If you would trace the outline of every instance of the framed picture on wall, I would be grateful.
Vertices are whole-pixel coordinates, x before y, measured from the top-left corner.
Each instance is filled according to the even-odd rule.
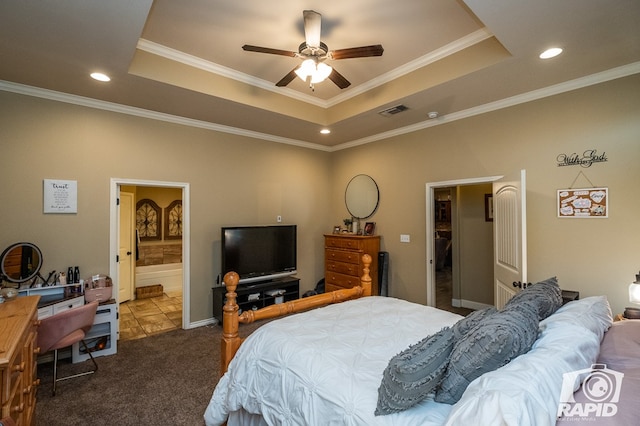
[[[136,207],[136,226],[141,241],[150,241],[161,240],[161,209],[153,200],[147,199],[138,200]]]
[[[493,194],[485,194],[485,221],[493,221],[494,214],[493,203]]]
[[[165,220],[164,237],[165,240],[176,239],[182,239],[182,200],[174,200],[169,206],[165,208],[164,219]]]

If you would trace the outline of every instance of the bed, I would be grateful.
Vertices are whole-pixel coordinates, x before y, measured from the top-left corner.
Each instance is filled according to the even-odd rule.
[[[628,389],[639,390],[640,364],[635,360],[640,349],[640,322],[624,321],[625,325],[612,327],[612,315],[605,296],[597,296],[567,303],[536,323],[531,345],[504,365],[487,371],[467,383],[455,403],[443,403],[440,393],[453,365],[457,363],[456,350],[482,327],[472,322],[464,340],[454,333],[453,349],[445,364],[445,380],[440,376],[437,388],[400,410],[380,414],[383,386],[393,361],[411,349],[437,348],[447,334],[469,319],[452,313],[390,297],[371,296],[366,267],[361,286],[331,294],[325,294],[238,315],[234,297],[236,277],[225,277],[228,293],[224,313],[222,352],[222,376],[215,389],[204,416],[207,425],[404,425],[458,425],[467,424],[542,425],[567,424],[586,419],[596,424],[627,424],[615,421],[640,414],[625,398]],[[604,360],[625,371],[621,398],[604,401],[615,406],[617,417],[609,416],[612,407],[599,412],[587,409],[594,400],[579,396],[581,380],[589,376],[601,353],[608,354]],[[243,342],[238,336],[238,324],[279,315],[287,316],[261,326]],[[476,349],[460,353],[486,356],[486,341],[476,339],[471,342]],[[625,363],[616,354],[620,341],[635,342],[627,346]],[[482,321],[498,318],[495,311],[489,313]],[[438,361],[438,356],[429,356],[426,363]],[[524,299],[525,312],[532,304]],[[600,347],[610,341],[607,351]],[[513,341],[509,340],[509,347],[518,346]],[[506,341],[501,336],[493,341]],[[302,313],[295,312],[315,308]]]

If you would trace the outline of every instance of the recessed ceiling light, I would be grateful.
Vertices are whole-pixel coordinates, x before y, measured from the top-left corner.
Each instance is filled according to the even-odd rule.
[[[331,132],[330,130],[325,128],[325,129],[320,130],[320,133],[323,134],[330,134]]]
[[[110,77],[105,74],[97,72],[93,72],[95,73],[91,73],[90,75],[93,79],[104,82],[108,82],[111,80]]]
[[[428,117],[431,119],[433,119],[437,118],[439,114],[437,113],[439,112],[433,111],[428,113]]]
[[[563,49],[556,47],[545,50],[545,51],[538,56],[542,59],[547,59],[552,58],[559,55],[561,52],[562,54]]]

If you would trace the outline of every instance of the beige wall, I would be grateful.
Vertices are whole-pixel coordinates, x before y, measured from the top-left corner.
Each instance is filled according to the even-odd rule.
[[[304,291],[313,288],[323,273],[322,235],[330,222],[327,204],[330,194],[330,153],[262,141],[8,93],[0,91],[0,138],[2,194],[0,249],[18,241],[31,241],[41,248],[44,258],[43,271],[60,270],[70,265],[79,265],[84,273],[109,273],[109,215],[110,179],[115,178],[189,183],[191,204],[190,259],[191,322],[212,318],[211,288],[220,269],[220,227],[224,225],[276,223],[276,215],[282,215],[284,223],[298,224],[299,277]],[[43,214],[42,187],[44,178],[78,180],[78,213],[62,215]]]
[[[621,312],[628,303],[627,288],[640,268],[640,94],[640,75],[629,77],[509,108],[338,152],[334,156],[332,207],[334,222],[346,214],[341,200],[348,178],[358,173],[370,174],[377,182],[381,192],[380,205],[372,220],[377,222],[376,230],[382,237],[382,247],[390,253],[390,294],[421,303],[426,303],[425,183],[505,174],[521,169],[527,169],[528,279],[533,282],[557,275],[562,288],[579,290],[582,296],[607,294],[615,312]],[[594,185],[609,187],[610,194],[610,214],[608,219],[557,219],[556,214],[556,189],[570,187],[581,170]],[[557,167],[556,156],[562,153],[582,152],[588,148],[607,153],[608,161],[588,167]],[[411,234],[411,244],[400,243],[399,234]],[[581,175],[575,186],[591,186]]]
[[[17,241],[31,241],[40,246],[45,256],[44,272],[78,264],[85,272],[108,273],[109,263],[109,187],[111,178],[185,182],[190,185],[191,203],[191,322],[212,317],[210,289],[219,270],[219,228],[226,224],[273,223],[277,214],[299,227],[299,274],[303,290],[313,288],[323,272],[323,234],[348,215],[344,203],[344,188],[353,175],[367,173],[377,181],[381,194],[379,209],[371,219],[377,222],[376,232],[382,236],[382,249],[390,252],[390,292],[394,296],[422,303],[426,302],[425,183],[503,174],[520,169],[527,169],[529,280],[534,281],[557,275],[563,288],[579,290],[583,296],[606,294],[617,313],[627,305],[627,286],[640,268],[639,188],[640,176],[640,75],[619,80],[334,153],[311,150],[28,97],[0,91],[0,128],[2,223],[1,248]],[[610,187],[610,219],[574,220],[555,218],[556,189],[569,187],[582,170],[593,184]],[[78,213],[73,215],[42,214],[42,180],[46,178],[78,180]],[[610,161],[588,168],[556,167],[557,154],[579,152],[587,149],[605,150]],[[399,234],[411,234],[411,244],[399,243]],[[575,184],[589,186],[583,178]]]

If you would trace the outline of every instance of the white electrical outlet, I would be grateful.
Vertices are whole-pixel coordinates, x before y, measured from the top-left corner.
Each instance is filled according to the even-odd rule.
[[[277,218],[277,222],[280,223],[282,222],[282,216],[278,215]]]
[[[408,234],[401,234],[400,237],[400,242],[407,243],[411,242],[410,241],[410,235]]]

